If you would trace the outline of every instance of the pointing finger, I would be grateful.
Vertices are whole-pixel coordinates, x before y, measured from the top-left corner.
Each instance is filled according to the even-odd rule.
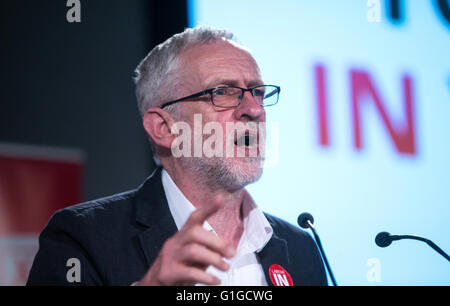
[[[202,225],[205,220],[216,212],[219,208],[222,205],[223,201],[222,197],[218,197],[209,205],[201,208],[193,212],[188,219],[185,225],[185,227],[190,227],[194,225]]]

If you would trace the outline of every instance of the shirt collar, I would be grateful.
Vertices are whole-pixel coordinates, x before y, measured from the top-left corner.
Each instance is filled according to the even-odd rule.
[[[245,189],[244,203],[243,201],[244,231],[239,244],[238,249],[239,253],[244,252],[249,253],[258,252],[263,249],[270,239],[273,233],[273,230],[263,213],[256,205],[249,193]],[[180,230],[186,222],[192,212],[196,210],[194,206],[184,195],[164,168],[162,171],[162,183],[167,199],[169,208],[178,230]],[[206,230],[214,232],[213,228],[205,221],[203,226]]]

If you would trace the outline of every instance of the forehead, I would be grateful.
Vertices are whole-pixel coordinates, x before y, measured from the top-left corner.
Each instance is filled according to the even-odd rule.
[[[196,46],[184,51],[180,56],[181,66],[183,71],[194,86],[201,90],[207,87],[212,87],[220,85],[250,86],[262,83],[260,72],[256,62],[248,51],[232,43],[225,41],[217,41],[217,42]]]

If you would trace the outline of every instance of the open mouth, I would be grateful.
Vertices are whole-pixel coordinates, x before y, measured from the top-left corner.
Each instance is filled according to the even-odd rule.
[[[251,134],[250,132],[246,132],[238,137],[237,135],[235,138],[234,144],[239,147],[246,146],[244,147],[249,147],[257,143],[257,135],[255,134]]]

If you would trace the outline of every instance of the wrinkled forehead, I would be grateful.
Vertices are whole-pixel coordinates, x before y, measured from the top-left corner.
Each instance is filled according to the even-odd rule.
[[[248,49],[230,40],[219,40],[207,44],[195,46],[183,51],[180,55],[180,72],[186,74],[192,84],[198,88],[219,85],[214,83],[224,81],[237,84],[225,84],[227,85],[244,86],[263,83],[258,65]]]

